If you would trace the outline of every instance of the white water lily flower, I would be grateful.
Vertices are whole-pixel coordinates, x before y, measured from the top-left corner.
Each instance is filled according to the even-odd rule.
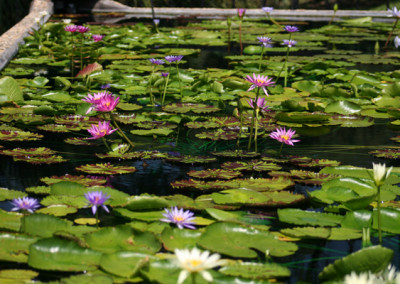
[[[346,275],[344,279],[344,284],[373,284],[384,283],[378,279],[374,274],[368,273],[363,273],[357,274],[357,273],[353,271],[351,274]]]
[[[386,165],[384,164],[377,164],[373,163],[374,181],[376,186],[381,186],[385,181],[390,174],[392,167],[390,168],[386,171]]]
[[[220,254],[212,254],[211,256],[209,251],[203,251],[203,252],[196,248],[191,249],[193,250],[185,249],[175,249],[175,254],[177,258],[177,264],[182,270],[179,275],[177,284],[183,283],[186,278],[192,273],[199,273],[206,281],[211,282],[213,279],[212,275],[206,270],[219,266],[224,265],[226,261],[220,260]]]
[[[394,44],[397,49],[400,45],[400,39],[397,35],[394,39]]]

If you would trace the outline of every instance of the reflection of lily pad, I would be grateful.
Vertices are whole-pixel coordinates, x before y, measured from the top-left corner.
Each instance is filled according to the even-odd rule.
[[[121,166],[113,165],[109,163],[105,163],[103,164],[88,164],[76,167],[76,170],[85,172],[91,174],[109,175],[122,174],[132,173],[136,171],[136,168],[131,166]]]

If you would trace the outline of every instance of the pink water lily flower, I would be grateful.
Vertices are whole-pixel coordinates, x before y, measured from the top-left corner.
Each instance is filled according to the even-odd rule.
[[[102,40],[104,37],[104,35],[94,34],[93,33],[92,38],[94,42],[98,42]]]
[[[70,32],[76,32],[77,30],[77,26],[75,25],[67,25],[64,29],[65,31]]]
[[[237,13],[240,18],[243,18],[245,14],[246,10],[247,9],[240,8],[238,10],[237,8]]]
[[[270,134],[270,136],[271,138],[288,145],[294,146],[293,142],[294,143],[298,142],[301,140],[292,139],[296,132],[296,131],[289,128],[289,130],[287,130],[284,128],[278,128]]]
[[[91,128],[88,129],[88,132],[93,136],[89,138],[86,139],[98,139],[111,134],[117,130],[118,129],[112,129],[109,121],[105,121],[101,122],[101,121],[97,124],[99,125],[92,125]]]
[[[264,98],[258,98],[257,101],[252,99],[248,100],[247,101],[250,107],[252,107],[254,109],[256,107],[264,111],[268,111],[269,106],[267,106]]]
[[[272,78],[268,78],[268,76],[260,75],[261,74],[256,75],[254,72],[252,77],[249,75],[245,78],[248,82],[253,83],[247,91],[250,91],[256,88],[257,87],[261,87],[266,95],[268,96],[268,93],[265,87],[273,86],[275,82],[272,81]]]
[[[81,33],[85,33],[89,31],[90,29],[87,27],[80,25],[78,25],[77,28],[77,32]]]

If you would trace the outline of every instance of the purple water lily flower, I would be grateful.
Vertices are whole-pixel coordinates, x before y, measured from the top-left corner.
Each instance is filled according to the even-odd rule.
[[[183,208],[179,209],[176,206],[171,208],[171,210],[165,209],[166,213],[162,213],[165,218],[159,220],[164,222],[173,223],[177,225],[179,229],[183,229],[185,227],[191,229],[196,229],[194,226],[195,223],[191,221],[194,219],[194,213],[188,210],[184,211]]]
[[[272,39],[268,37],[257,37],[257,39],[258,39],[260,43],[262,43],[263,46],[268,48],[272,47]]]
[[[37,199],[29,197],[24,197],[22,198],[16,198],[11,201],[11,202],[14,207],[10,210],[12,211],[16,211],[23,210],[33,213],[40,205]]]
[[[152,58],[150,59],[149,59],[151,63],[157,65],[161,65],[165,63],[163,60],[159,59],[156,59]]]
[[[170,56],[166,56],[165,59],[166,60],[171,63],[174,62],[179,62],[181,59],[182,61],[183,55],[168,55]]]
[[[101,85],[100,88],[104,90],[104,89],[108,89],[112,86],[108,83],[107,84]]]
[[[107,213],[109,213],[109,209],[107,207],[104,203],[111,197],[105,193],[104,193],[101,191],[91,191],[84,194],[85,197],[89,203],[90,206],[92,206],[92,211],[93,215],[95,215],[97,211],[97,208],[101,206]]]
[[[300,29],[296,26],[292,26],[288,25],[284,27],[284,30],[291,33],[296,32],[300,31],[298,30]]]
[[[275,9],[272,7],[262,7],[262,9],[265,13],[269,14]]]
[[[250,91],[256,88],[257,87],[262,87],[263,91],[268,97],[268,93],[265,87],[272,86],[275,82],[272,81],[272,78],[268,78],[268,76],[260,75],[261,74],[256,75],[254,72],[252,77],[249,75],[245,78],[248,82],[253,83],[247,91]]]
[[[296,41],[292,40],[283,40],[283,45],[287,45],[290,49],[290,47],[294,47],[297,43]]]
[[[163,77],[168,77],[169,73],[167,72],[162,72],[161,75]]]
[[[394,44],[397,49],[400,45],[400,39],[397,35],[394,39]]]
[[[156,26],[158,26],[160,22],[160,19],[154,19],[153,22]]]
[[[395,17],[400,18],[400,11],[396,8],[398,7],[393,7],[393,9],[388,9],[387,11],[391,12],[392,16]]]

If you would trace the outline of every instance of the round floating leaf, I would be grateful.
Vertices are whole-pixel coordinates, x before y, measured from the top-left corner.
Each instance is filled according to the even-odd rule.
[[[0,233],[0,260],[5,261],[9,261],[22,263],[23,262],[27,262],[28,256],[29,246],[33,243],[37,241],[36,237],[20,234]]]
[[[75,283],[84,284],[113,284],[114,282],[112,277],[104,275],[99,275],[95,273],[97,272],[89,273],[91,272],[83,274],[78,275],[74,275],[67,278],[63,278],[59,281],[64,284],[77,284]]]
[[[109,253],[120,250],[142,252],[142,253],[153,254],[157,252],[161,247],[160,243],[152,233],[147,232],[143,232],[137,231],[127,226],[119,226],[115,227],[106,227],[94,232],[85,235],[85,239],[90,248]]]
[[[199,239],[202,233],[197,230],[182,229],[176,228],[166,227],[161,234],[161,238],[164,248],[169,251],[174,251],[177,247],[177,249],[190,248],[195,247],[197,242]]]
[[[267,203],[270,199],[269,197],[261,193],[254,191],[250,190],[234,189],[229,190],[225,190],[217,193],[212,193],[211,196],[213,201],[218,204],[246,205]]]
[[[95,224],[100,223],[100,220],[98,220],[95,218],[79,218],[74,220],[74,223],[81,225],[97,225]]]
[[[234,150],[230,151],[214,152],[212,152],[213,155],[221,157],[232,158],[255,158],[261,155],[259,154],[261,153],[242,151],[244,150]]]
[[[220,109],[216,107],[203,104],[182,103],[175,103],[173,104],[167,105],[163,107],[163,110],[167,112],[184,113],[191,111],[195,113],[207,113],[216,112],[220,110]]]
[[[50,185],[63,181],[70,181],[72,182],[81,184],[88,187],[91,186],[99,186],[104,184],[108,181],[103,177],[90,178],[82,175],[80,176],[76,176],[65,174],[67,175],[62,176],[58,176],[46,177],[40,179],[44,184]]]
[[[42,214],[34,214],[25,216],[21,220],[21,231],[28,234],[36,236],[47,237],[52,236],[54,232],[59,231],[68,231],[72,226],[72,222],[50,215]]]
[[[168,136],[175,132],[173,131],[175,130],[167,129],[152,129],[148,130],[131,130],[130,133],[134,134],[132,135],[147,136],[154,136],[152,135],[161,136]]]
[[[373,273],[377,273],[385,269],[390,263],[392,259],[394,252],[390,249],[379,246],[374,246],[370,247],[364,248],[341,259],[336,260],[334,263],[327,266],[324,269],[319,275],[320,280],[340,280],[346,275],[352,272],[360,273],[369,271]]]
[[[126,202],[125,208],[126,208],[133,211],[142,210],[152,210],[165,208],[170,206],[170,204],[168,201],[161,197],[145,195],[140,195],[142,196],[133,196],[129,197],[126,199],[127,203]]]
[[[33,279],[37,277],[40,274],[37,272],[32,270],[16,269],[8,269],[6,270],[1,270],[0,273],[0,282],[4,284],[21,283],[34,282]]]
[[[257,250],[263,253],[268,250],[271,256],[281,256],[293,254],[297,250],[297,246],[292,243],[279,241],[276,237],[269,233],[252,228],[246,227],[234,223],[218,222],[210,225],[206,228],[198,243],[203,247],[209,250],[234,257],[253,258],[257,257]]]
[[[0,201],[8,200],[16,198],[20,198],[26,196],[27,196],[27,194],[23,192],[15,190],[11,190],[6,188],[0,188]]]
[[[21,219],[23,216],[22,214],[13,212],[8,212],[0,209],[0,228],[9,230],[14,231],[19,231],[20,229],[21,223]]]
[[[71,207],[64,205],[54,205],[39,209],[35,212],[37,213],[48,214],[56,216],[65,216],[69,214],[73,214],[77,212],[77,209],[73,207]]]
[[[8,100],[10,101],[19,102],[23,102],[24,100],[22,91],[18,83],[14,78],[7,76],[6,76],[0,79],[0,93],[6,95]]]
[[[76,167],[76,170],[85,172],[91,174],[111,175],[122,174],[132,173],[136,171],[136,168],[131,166],[121,166],[113,165],[109,163],[105,163],[103,164],[88,164]]]
[[[310,211],[305,211],[298,209],[294,209],[289,208],[285,209],[278,209],[278,216],[280,221],[283,222],[299,225],[329,226],[334,227],[341,223],[343,219],[343,216],[334,214],[326,213],[322,213]]]
[[[138,271],[141,268],[148,263],[150,259],[154,259],[154,257],[150,255],[140,253],[125,251],[119,251],[114,253],[104,254],[103,255],[100,260],[100,267],[106,271],[115,275],[123,277],[130,278],[134,276]]]
[[[353,114],[358,113],[361,111],[361,107],[358,105],[354,103],[347,101],[338,101],[331,103],[325,107],[325,112],[330,113],[337,113],[345,115],[346,114]]]
[[[242,175],[241,174],[241,173],[237,171],[230,170],[216,169],[205,169],[207,170],[194,171],[196,170],[189,171],[187,174],[192,177],[196,178],[205,179],[232,179]]]
[[[238,261],[223,267],[219,271],[220,273],[231,276],[236,276],[243,277],[247,279],[261,280],[265,280],[278,277],[286,277],[290,276],[290,270],[286,267],[280,265],[276,263],[262,263],[244,262]]]
[[[360,230],[371,227],[372,221],[372,212],[367,210],[357,210],[355,211],[350,211],[346,213],[345,217],[341,223],[342,227]]]
[[[292,228],[282,229],[280,232],[291,237],[297,238],[308,239],[327,239],[331,234],[331,229],[329,228],[313,227],[296,227]]]
[[[329,236],[329,240],[344,240],[357,239],[361,239],[362,237],[362,231],[348,228],[331,228],[331,235]]]
[[[42,239],[31,245],[29,251],[28,263],[31,267],[44,270],[75,271],[83,271],[94,270],[99,264],[102,253],[91,249],[81,247],[76,243],[71,241],[55,238],[48,238],[46,239]]]
[[[213,157],[199,156],[181,155],[183,156],[179,156],[173,157],[175,156],[167,157],[166,159],[167,161],[188,164],[208,163],[216,162],[217,160],[217,159]]]
[[[9,141],[28,141],[39,140],[44,137],[42,135],[30,132],[24,131],[11,131],[1,130],[0,133],[0,140]]]
[[[56,153],[55,151],[45,147],[41,147],[37,148],[29,148],[25,149],[21,148],[15,148],[11,150],[7,149],[3,150],[0,151],[0,154],[11,156],[47,156],[52,155]]]
[[[397,234],[400,234],[400,229],[398,225],[400,221],[400,210],[395,208],[381,208],[381,217],[382,223],[381,229],[384,231]],[[376,209],[373,212],[372,216],[373,220],[373,227],[374,229],[378,229],[378,213]]]
[[[50,187],[46,186],[36,186],[34,187],[29,187],[25,188],[26,192],[31,193],[33,193],[39,195],[46,195],[50,194]]]
[[[245,171],[265,171],[280,170],[282,167],[274,163],[263,161],[251,160],[253,161],[246,162],[242,161],[234,162],[226,162],[222,164],[221,163],[221,168],[230,170]]]
[[[33,164],[52,164],[57,163],[66,162],[67,160],[60,156],[52,155],[48,155],[50,156],[32,156],[34,157],[26,156],[18,156],[13,158],[14,161],[21,161]]]

